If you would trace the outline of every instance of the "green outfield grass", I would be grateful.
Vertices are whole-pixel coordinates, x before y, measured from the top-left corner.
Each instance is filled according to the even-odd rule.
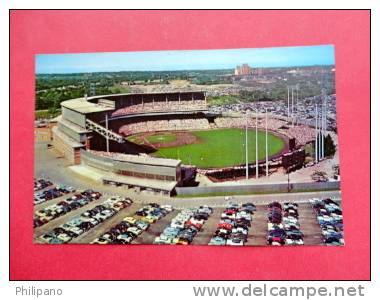
[[[217,129],[219,130],[196,131],[190,132],[200,139],[200,143],[186,145],[175,147],[161,148],[152,155],[159,157],[179,159],[185,164],[195,165],[202,168],[213,168],[240,165],[245,163],[245,129]],[[269,156],[279,153],[284,148],[285,144],[282,139],[268,132],[268,150]],[[248,158],[249,162],[255,162],[255,130],[248,130]],[[258,154],[259,160],[265,159],[265,132],[258,131],[258,146],[259,144]],[[155,135],[156,139],[160,135]]]
[[[153,144],[158,143],[168,143],[176,140],[176,135],[172,133],[158,133],[160,134],[156,134],[148,136],[146,138],[149,142]]]

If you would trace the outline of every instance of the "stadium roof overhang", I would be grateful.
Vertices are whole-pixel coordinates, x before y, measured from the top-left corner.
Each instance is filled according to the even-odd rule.
[[[101,177],[102,181],[106,181],[115,182],[132,186],[145,188],[149,188],[157,190],[161,190],[170,192],[176,187],[177,183],[176,181],[167,181],[151,179],[135,177],[121,175],[113,174],[112,175],[108,175]]]

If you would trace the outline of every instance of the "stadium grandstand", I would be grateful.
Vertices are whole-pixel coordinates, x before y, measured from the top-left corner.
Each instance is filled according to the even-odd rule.
[[[73,164],[82,164],[97,168],[107,172],[103,179],[103,183],[120,184],[141,190],[149,190],[165,194],[171,194],[175,186],[183,184],[187,178],[194,178],[191,174],[184,177],[180,174],[189,174],[181,168],[181,161],[177,160],[151,157],[145,154],[148,149],[130,142],[124,138],[129,133],[133,133],[154,130],[180,130],[190,128],[202,129],[208,126],[208,122],[203,113],[207,111],[207,104],[205,92],[191,92],[156,93],[146,94],[122,94],[87,97],[65,101],[61,103],[62,113],[57,119],[57,127],[53,128],[52,134],[54,147],[60,152]],[[144,119],[152,121],[140,122],[135,121]]]
[[[71,164],[80,164],[103,171],[102,183],[122,185],[141,191],[146,190],[171,195],[176,186],[195,185],[195,173],[206,175],[213,181],[221,181],[241,178],[245,175],[263,175],[274,172],[283,167],[282,160],[289,162],[288,170],[300,167],[305,159],[304,155],[291,154],[308,143],[312,143],[315,137],[315,129],[306,125],[289,126],[288,121],[273,115],[268,116],[262,115],[256,117],[242,114],[234,115],[213,112],[208,109],[205,92],[198,91],[193,92],[171,92],[159,93],[106,95],[80,98],[61,102],[62,113],[57,119],[57,126],[52,129],[53,146],[66,157]],[[182,139],[185,144],[195,143],[190,134],[186,134],[187,131],[207,131],[234,128],[244,129],[245,128],[254,129],[255,127],[281,138],[286,144],[280,152],[271,154],[264,159],[248,166],[237,164],[222,168],[201,168],[191,164],[183,165],[179,157],[174,158],[156,157],[150,154],[158,150],[148,140],[152,134],[167,132],[176,132],[176,138]],[[145,142],[141,143],[133,139],[141,134]]]

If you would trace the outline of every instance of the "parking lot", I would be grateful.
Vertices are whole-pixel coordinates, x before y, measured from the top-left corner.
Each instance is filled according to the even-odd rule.
[[[72,239],[69,243],[73,243],[86,244],[90,243],[119,223],[126,217],[133,216],[136,211],[142,207],[142,204],[134,203],[132,205],[124,209],[95,227],[77,237]],[[316,245],[323,244],[321,238],[321,230],[312,207],[309,203],[299,204],[299,220],[301,229],[304,235],[304,245]],[[266,205],[256,205],[257,209],[252,218],[251,227],[249,228],[247,241],[244,245],[251,246],[263,246],[267,245],[266,239],[267,233],[267,209]],[[132,244],[152,244],[157,237],[170,225],[172,219],[177,215],[180,210],[174,210],[154,223],[145,231],[143,232],[132,241]],[[222,213],[225,208],[214,208],[212,213],[201,229],[196,235],[191,244],[196,245],[207,245],[213,236],[217,228]],[[43,226],[36,228],[34,232],[35,238],[44,234],[80,215],[87,210],[93,208],[103,202],[106,198],[102,197],[94,201],[87,205],[54,220]]]
[[[225,222],[226,214],[230,207],[235,207],[236,211],[240,211],[247,202],[252,202],[256,210],[250,214],[250,226],[242,226],[246,229],[239,228],[234,230],[237,235],[244,231],[244,246],[267,246],[268,226],[268,203],[252,201],[239,201],[239,203],[225,202],[223,206],[211,206],[207,214],[199,219],[197,215],[205,212],[200,212],[204,206],[184,207],[180,208],[175,206],[166,211],[162,208],[169,205],[145,204],[137,201],[122,208],[112,206],[114,201],[119,201],[124,197],[108,195],[94,196],[96,192],[78,190],[69,192],[58,197],[34,205],[34,211],[40,213],[53,208],[61,207],[63,202],[76,204],[75,197],[91,198],[90,202],[86,201],[55,216],[46,223],[37,226],[34,230],[35,242],[40,243],[46,242],[41,236],[52,234],[58,228],[58,233],[75,219],[81,219],[87,212],[94,210],[92,217],[103,210],[109,214],[97,220],[92,219],[94,224],[84,228],[81,232],[66,239],[63,243],[72,243],[85,244],[92,243],[122,223],[126,232],[129,226],[138,233],[127,232],[131,235],[131,240],[123,243],[140,244],[177,244],[208,245],[220,230],[222,228],[220,224]],[[322,235],[322,230],[328,230],[328,237],[335,238],[343,236],[343,227],[337,229],[320,225],[324,222],[329,226],[333,222],[339,222],[342,216],[336,215],[340,210],[340,200],[335,204],[324,203],[321,199],[315,205],[315,200],[310,201],[306,200],[297,201],[299,230],[303,233],[303,245],[323,245],[326,234]],[[168,242],[164,233],[183,215],[179,231],[189,228],[188,235],[174,234]],[[146,223],[147,228],[137,230],[136,225],[126,223],[125,217],[133,217],[142,224]],[[58,185],[54,182],[46,187],[43,184],[39,186],[37,192],[48,190]],[[147,210],[149,217],[155,217],[153,221],[144,219],[146,215],[137,215],[136,212]],[[99,212],[95,211],[109,201],[108,206],[101,208]],[[331,209],[332,214],[325,209]],[[54,239],[54,243],[61,243]],[[191,239],[186,240],[189,234]],[[159,214],[152,213],[157,210]],[[108,240],[108,244],[113,242]]]

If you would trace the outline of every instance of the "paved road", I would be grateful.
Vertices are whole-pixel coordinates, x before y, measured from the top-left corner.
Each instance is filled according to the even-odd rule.
[[[316,215],[310,203],[303,203],[299,205],[298,209],[299,217],[300,229],[304,235],[304,243],[307,245],[314,245],[323,244],[321,239],[322,233],[319,225],[317,221]]]
[[[253,216],[250,229],[248,233],[248,239],[246,244],[244,245],[259,246],[265,246],[266,244],[267,226],[267,207],[264,205],[258,205],[256,206],[257,210]]]

